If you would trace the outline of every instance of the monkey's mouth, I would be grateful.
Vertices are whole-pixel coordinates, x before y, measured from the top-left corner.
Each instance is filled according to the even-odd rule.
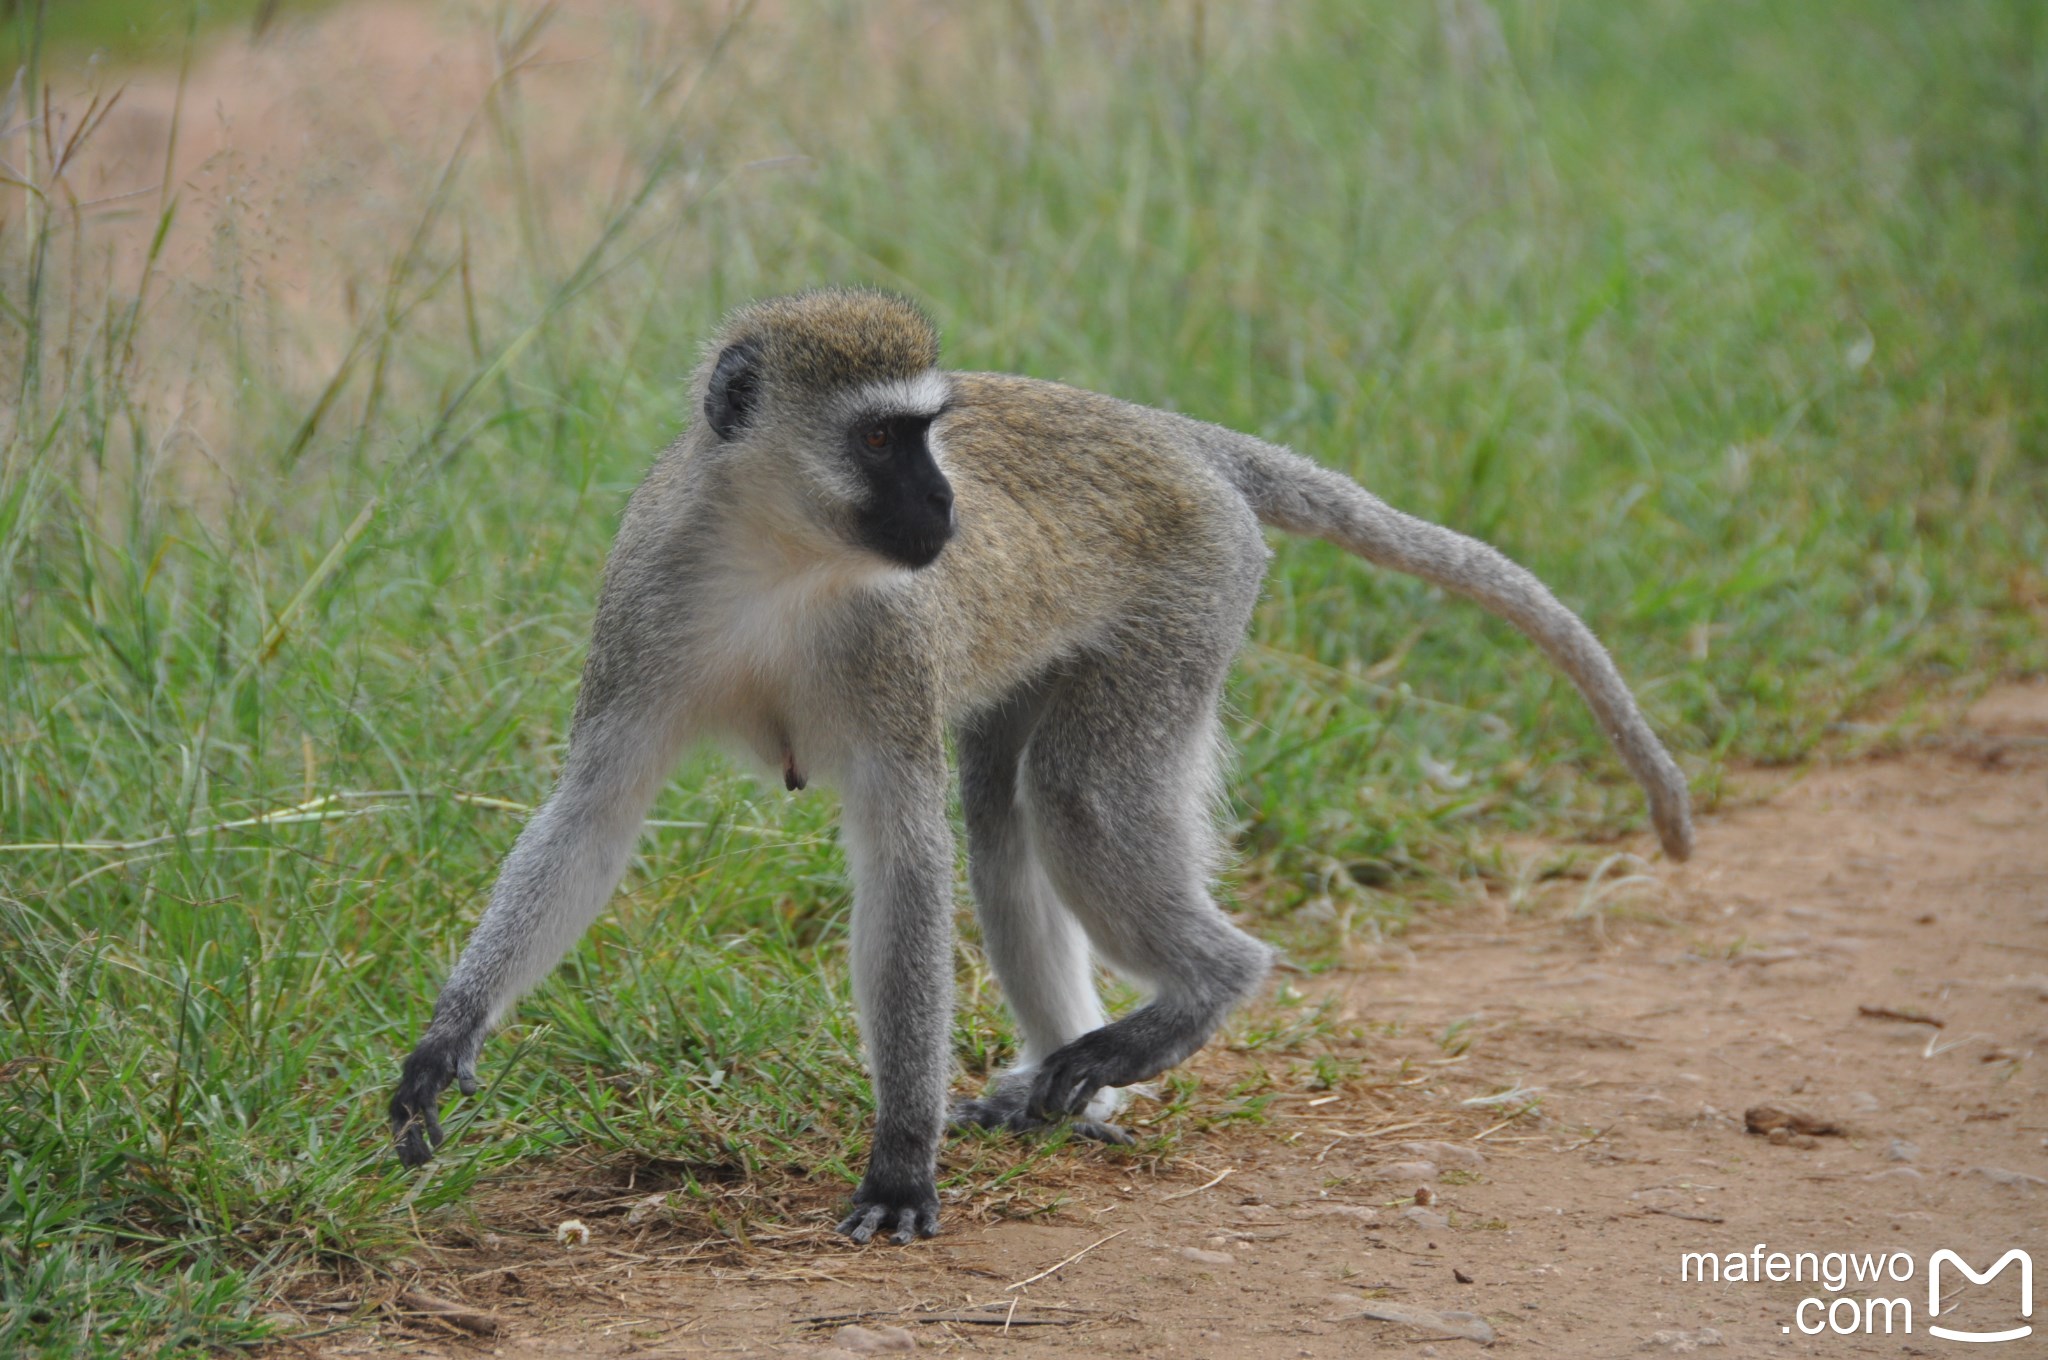
[[[894,564],[916,570],[934,563],[955,535],[956,523],[950,508],[945,513],[917,517],[919,521],[907,523],[900,519],[879,523],[871,521],[861,526],[860,545]]]
[[[936,561],[953,537],[954,530],[950,520],[942,529],[934,533],[903,541],[884,554],[901,565],[914,569],[924,568]]]

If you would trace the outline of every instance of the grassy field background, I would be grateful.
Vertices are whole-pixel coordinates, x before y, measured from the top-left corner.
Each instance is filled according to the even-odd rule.
[[[92,60],[177,59],[187,35],[235,25],[259,34],[283,16],[310,11],[332,0],[205,0],[192,4],[138,2],[131,0],[0,0],[0,61],[6,61],[9,73],[25,61],[32,49]]]
[[[414,1177],[390,1161],[381,1105],[504,851],[557,766],[600,563],[625,493],[687,416],[681,384],[706,329],[734,302],[823,281],[873,282],[924,302],[944,329],[948,362],[1055,377],[1261,433],[1355,475],[1396,505],[1488,538],[1537,571],[1595,625],[1707,800],[1725,767],[1881,740],[1995,677],[2048,665],[2048,12],[2029,0],[1778,5],[1445,2],[1437,5],[807,7],[603,20],[602,97],[571,121],[521,93],[551,38],[545,13],[492,9],[472,22],[501,69],[468,139],[420,149],[433,171],[394,190],[407,230],[337,217],[322,228],[367,260],[346,308],[294,308],[237,278],[236,204],[214,204],[202,252],[178,255],[198,213],[174,183],[118,222],[69,194],[36,86],[78,66],[52,48],[0,121],[0,943],[0,1351],[144,1352],[260,1339],[270,1301],[312,1275],[374,1270],[460,1209],[478,1179],[568,1149],[682,1166],[686,1187],[791,1173],[851,1187],[869,1113],[841,962],[846,900],[829,794],[787,795],[709,756],[678,772],[613,911],[486,1053],[487,1098],[462,1104],[442,1159]],[[1253,922],[1313,964],[1441,899],[1517,888],[1500,840],[1522,830],[1596,845],[1642,823],[1640,801],[1568,685],[1504,625],[1320,545],[1283,542],[1231,695],[1231,894]],[[958,1040],[967,1081],[1007,1052],[1000,1005],[969,948]],[[976,1143],[948,1157],[950,1187],[983,1186],[1018,1154]],[[545,146],[569,136],[602,172],[554,178]]]

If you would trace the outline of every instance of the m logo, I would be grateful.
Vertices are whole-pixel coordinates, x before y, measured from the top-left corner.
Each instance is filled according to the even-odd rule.
[[[2031,1324],[1995,1333],[1958,1331],[1934,1325],[1932,1320],[1941,1314],[1941,1267],[1944,1262],[1950,1263],[1974,1284],[1987,1284],[2009,1265],[2018,1262],[2021,1287],[2020,1317],[2032,1317],[2032,1263],[2029,1254],[2023,1250],[2015,1248],[1999,1259],[1989,1270],[1979,1273],[1954,1252],[1946,1249],[1936,1251],[1929,1260],[1929,1334],[1949,1340],[1986,1343],[2007,1341],[2026,1337],[2032,1333]]]

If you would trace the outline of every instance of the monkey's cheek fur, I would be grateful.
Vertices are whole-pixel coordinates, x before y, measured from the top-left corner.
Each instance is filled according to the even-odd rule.
[[[878,1233],[886,1231],[891,1241],[899,1245],[908,1245],[918,1238],[935,1236],[939,1229],[939,1206],[935,1183],[927,1178],[921,1185],[889,1184],[871,1172],[854,1194],[851,1212],[838,1224],[837,1231],[863,1246]]]

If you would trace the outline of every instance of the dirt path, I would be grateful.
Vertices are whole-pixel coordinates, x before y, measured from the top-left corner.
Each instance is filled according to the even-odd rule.
[[[1946,1247],[1980,1270],[2016,1246],[2048,1266],[2048,847],[2048,684],[1996,691],[1944,747],[1814,772],[1753,805],[1706,820],[1697,860],[1586,913],[1596,885],[1563,881],[1520,908],[1436,918],[1364,967],[1295,985],[1334,1002],[1329,1033],[1308,1045],[1341,1080],[1318,1088],[1307,1060],[1268,1059],[1268,1071],[1299,1073],[1265,1116],[1189,1136],[1171,1164],[1151,1168],[1093,1148],[1065,1152],[1014,1190],[1059,1200],[1055,1211],[1018,1222],[986,1202],[952,1208],[946,1235],[918,1248],[853,1250],[828,1237],[829,1197],[792,1207],[816,1226],[748,1246],[679,1240],[627,1221],[646,1187],[569,1208],[591,1226],[591,1242],[569,1249],[551,1241],[544,1204],[481,1198],[478,1236],[421,1260],[417,1289],[485,1311],[501,1330],[488,1340],[392,1308],[377,1327],[334,1334],[306,1348],[323,1354],[677,1357],[822,1353],[914,1340],[919,1351],[991,1353],[1323,1358],[1388,1349],[1438,1356],[1476,1343],[1366,1312],[1452,1313],[1448,1326],[1532,1353],[1589,1356],[1671,1352],[1848,1356],[2048,1354],[2040,1338],[1973,1349],[1928,1335],[1928,1259]],[[1768,1274],[1770,1252],[1877,1253],[1895,1278],[1872,1283],[1681,1281],[1681,1253],[1747,1254],[1767,1244],[1744,1273]],[[2016,1271],[1977,1287],[1946,1271],[1941,1325],[1992,1332],[2020,1325]],[[1840,1130],[1818,1135],[1746,1133],[1745,1110],[1789,1106]],[[1883,1335],[1861,1335],[1862,1299],[1910,1302],[1913,1334]],[[1213,1050],[1196,1064],[1211,1085],[1260,1059]],[[1859,1335],[1802,1335],[1797,1326],[1853,1325]]]

